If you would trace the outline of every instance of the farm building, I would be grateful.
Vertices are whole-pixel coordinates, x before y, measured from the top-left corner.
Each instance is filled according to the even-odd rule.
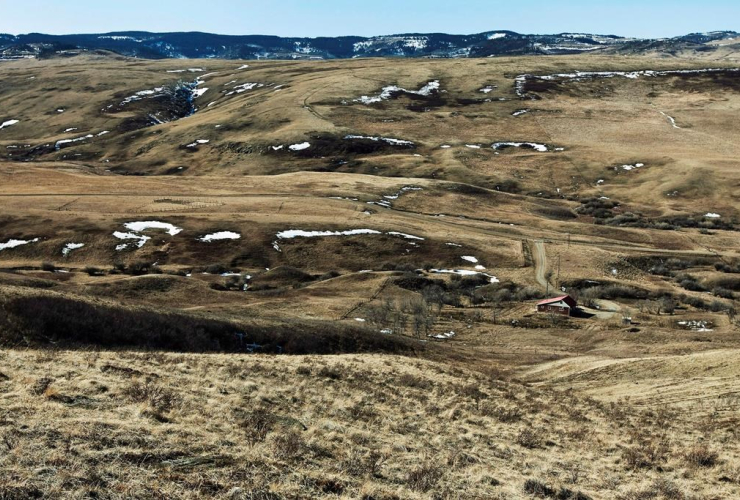
[[[558,314],[566,316],[570,316],[577,305],[576,301],[569,295],[561,296],[543,300],[537,303],[537,313],[545,313]]]

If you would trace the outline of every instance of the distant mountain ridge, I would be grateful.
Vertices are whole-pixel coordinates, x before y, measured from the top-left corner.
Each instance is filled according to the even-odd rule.
[[[425,57],[440,58],[485,57],[512,55],[539,55],[572,54],[600,51],[626,53],[698,51],[714,50],[714,43],[739,37],[740,33],[732,31],[719,31],[707,33],[695,33],[667,39],[641,39],[616,36],[579,33],[565,33],[550,35],[522,34],[505,30],[499,30],[470,35],[430,34],[404,34],[369,37],[350,36],[309,38],[256,35],[235,36],[195,32],[155,33],[134,31],[94,34],[51,35],[35,33],[20,35],[0,34],[0,59],[13,59],[72,54],[81,50],[109,50],[126,56],[150,59],[183,58],[257,59],[342,59],[360,57]]]

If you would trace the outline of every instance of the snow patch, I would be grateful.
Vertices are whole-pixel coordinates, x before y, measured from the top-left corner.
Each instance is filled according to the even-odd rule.
[[[19,120],[9,120],[0,124],[0,130],[2,129],[16,124],[19,123]]]
[[[620,168],[626,171],[630,171],[636,169],[644,167],[646,165],[643,163],[634,163],[636,164],[632,164],[622,165]]]
[[[198,239],[202,242],[209,242],[221,240],[232,240],[241,239],[241,234],[229,231],[222,231],[214,233],[208,234]]]
[[[160,229],[165,231],[172,236],[179,234],[182,230],[182,228],[177,227],[172,224],[158,221],[141,221],[139,222],[133,222],[125,223],[124,227],[130,231],[135,232],[142,232],[151,229]]]
[[[680,129],[681,127],[678,126],[675,119],[671,116],[662,111],[660,111],[660,114],[667,118],[672,127],[676,129]]]
[[[55,143],[55,150],[59,151],[63,145],[82,141],[90,139],[94,137],[92,134],[88,134],[88,135],[72,139],[66,139],[60,140]]]
[[[458,269],[431,269],[430,272],[437,274],[455,274],[465,276],[483,275],[489,278],[491,283],[498,283],[499,279],[494,276],[484,273],[477,271]]]
[[[398,236],[404,238],[404,239],[419,240],[423,241],[425,239],[424,238],[404,233],[393,231],[385,233],[394,236]]]
[[[376,142],[380,141],[385,142],[391,145],[398,146],[415,146],[414,142],[410,141],[392,138],[369,136],[352,135],[348,135],[343,138],[346,140],[371,140]]]
[[[73,251],[84,247],[86,245],[82,243],[67,243],[62,250],[62,255],[66,257]]]
[[[411,91],[395,85],[383,87],[380,93],[376,96],[363,96],[358,99],[355,99],[354,102],[360,102],[366,105],[377,103],[391,98],[394,94],[403,93],[424,96],[428,96],[439,90],[440,84],[438,80],[430,81],[430,82],[417,91]]]
[[[311,146],[309,142],[304,142],[302,143],[294,144],[289,146],[290,151],[299,151],[307,149]]]
[[[38,242],[40,238],[34,238],[36,239],[28,240],[11,239],[4,243],[0,243],[0,251],[14,248],[32,243]]]
[[[431,338],[440,339],[440,340],[449,339],[455,336],[457,334],[453,331],[448,332],[439,334],[433,334],[427,335]]]
[[[316,231],[294,230],[290,230],[279,232],[276,235],[278,239],[290,239],[300,237],[315,237],[338,236],[347,236],[373,234],[383,234],[379,231],[368,229],[351,229],[353,230],[337,231]]]

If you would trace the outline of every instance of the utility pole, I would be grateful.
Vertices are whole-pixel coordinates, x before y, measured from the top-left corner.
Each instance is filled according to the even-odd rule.
[[[558,265],[557,269],[556,286],[559,291],[560,289],[560,281],[559,281],[561,262],[561,257],[559,253],[558,256]]]

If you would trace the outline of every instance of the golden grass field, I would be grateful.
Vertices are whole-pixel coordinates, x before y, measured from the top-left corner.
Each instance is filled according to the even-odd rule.
[[[487,498],[720,499],[740,497],[737,425],[740,339],[735,309],[740,295],[740,207],[738,200],[740,77],[732,60],[597,55],[447,60],[237,61],[203,60],[144,61],[101,53],[65,58],[0,63],[0,124],[0,134],[0,498],[235,498],[482,499]],[[577,296],[584,312],[570,320],[535,314],[536,300],[563,292]],[[586,72],[706,70],[710,73],[535,79],[525,80],[525,92],[517,93],[517,76]],[[163,94],[198,77],[195,113],[176,119],[184,104]],[[393,85],[417,92],[432,81],[440,87],[429,95],[402,93],[368,104],[359,101]],[[130,229],[126,224],[148,221],[170,224],[163,229]],[[239,239],[201,240],[227,230]],[[289,230],[356,234],[290,235]],[[539,145],[493,149],[494,142]]]

